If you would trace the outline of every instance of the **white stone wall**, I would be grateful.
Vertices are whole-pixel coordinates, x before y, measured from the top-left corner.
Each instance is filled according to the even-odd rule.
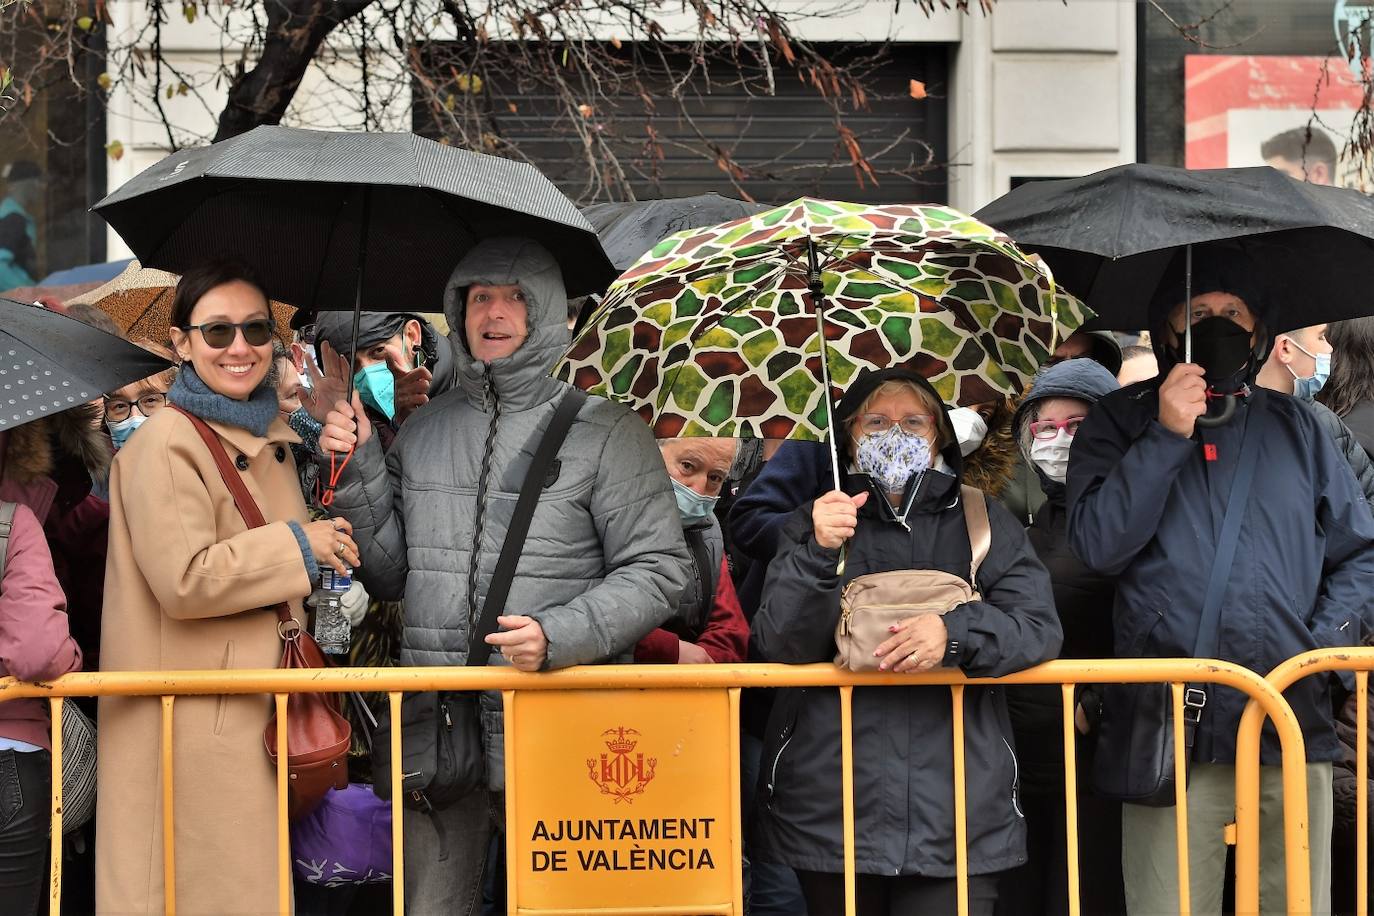
[[[954,57],[951,97],[951,204],[969,212],[1008,192],[1013,176],[1070,177],[1136,160],[1136,5],[1126,0],[999,0],[992,16],[970,15]]]
[[[928,18],[909,0],[897,11],[892,0],[780,0],[800,34],[813,40],[936,43],[950,45],[950,203],[971,212],[1008,190],[1012,176],[1073,176],[1135,159],[1135,4],[1128,0],[999,0],[992,15],[939,12]],[[224,30],[203,19],[189,25],[173,6],[161,37],[165,59],[185,77],[192,91],[161,100],[181,145],[205,142],[215,133],[215,117],[225,98],[226,78],[217,71],[223,58],[233,59],[236,37],[247,21],[231,15]],[[362,128],[358,58],[342,42],[310,69],[286,116],[289,125],[337,129]],[[108,184],[112,190],[163,156],[169,148],[166,130],[147,102],[152,82],[151,66],[147,77],[114,88],[110,100],[106,139],[123,144],[123,158],[109,163]],[[113,48],[125,45],[145,28],[147,11],[144,0],[110,0]],[[410,100],[407,81],[394,78],[381,129],[402,130],[409,128]],[[109,233],[109,258],[129,256],[120,238]],[[689,20],[665,19],[668,30],[690,30]],[[373,85],[385,83],[385,73],[378,72]],[[177,78],[165,71],[163,79],[175,84]]]

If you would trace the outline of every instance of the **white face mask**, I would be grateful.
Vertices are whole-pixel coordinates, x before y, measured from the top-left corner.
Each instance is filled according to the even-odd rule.
[[[960,447],[961,456],[966,457],[981,446],[988,432],[988,427],[982,416],[975,409],[963,407],[950,410],[948,416]]]
[[[1065,430],[1059,429],[1055,438],[1049,440],[1033,439],[1030,449],[1030,459],[1047,478],[1060,484],[1065,483],[1070,450],[1073,440]]]

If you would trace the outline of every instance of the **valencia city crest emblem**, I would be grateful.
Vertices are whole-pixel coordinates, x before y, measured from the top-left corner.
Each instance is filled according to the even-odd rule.
[[[638,740],[643,735],[635,730],[621,726],[603,731],[601,738],[607,750],[595,758],[587,758],[588,776],[599,788],[602,794],[612,796],[617,804],[621,802],[632,803],[635,796],[641,794],[654,777],[657,760],[653,758],[645,759],[643,752],[636,752]]]

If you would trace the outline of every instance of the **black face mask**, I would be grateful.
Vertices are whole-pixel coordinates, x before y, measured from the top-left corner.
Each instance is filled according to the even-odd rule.
[[[1228,386],[1238,388],[1246,381],[1239,376],[1246,370],[1253,353],[1251,333],[1229,319],[1217,315],[1199,320],[1192,328],[1192,361],[1203,368],[1206,380],[1213,389]],[[1175,331],[1179,341],[1173,348],[1176,360],[1184,362],[1184,331]]]

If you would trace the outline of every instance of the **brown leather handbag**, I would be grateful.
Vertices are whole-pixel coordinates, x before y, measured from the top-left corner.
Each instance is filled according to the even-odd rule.
[[[287,705],[288,817],[295,820],[313,811],[331,788],[344,789],[348,784],[347,754],[351,739],[351,726],[341,714],[341,694],[297,692],[289,695]],[[170,405],[190,420],[209,449],[242,517],[249,528],[262,527],[266,522],[241,476],[230,460],[218,436],[202,419],[175,405]],[[278,632],[283,641],[283,651],[279,667],[285,669],[330,667],[330,663],[313,638],[292,615],[288,604],[283,602],[273,606],[279,618]],[[277,759],[277,718],[274,712],[264,732],[264,743],[269,757],[275,767]]]
[[[984,494],[975,488],[962,486],[961,497],[971,548],[972,563],[968,580],[943,571],[906,569],[858,576],[845,586],[841,599],[841,616],[836,629],[836,665],[854,672],[876,671],[880,661],[873,652],[892,635],[888,628],[918,614],[945,614],[963,604],[980,599],[975,583],[977,571],[991,548],[991,531]]]

